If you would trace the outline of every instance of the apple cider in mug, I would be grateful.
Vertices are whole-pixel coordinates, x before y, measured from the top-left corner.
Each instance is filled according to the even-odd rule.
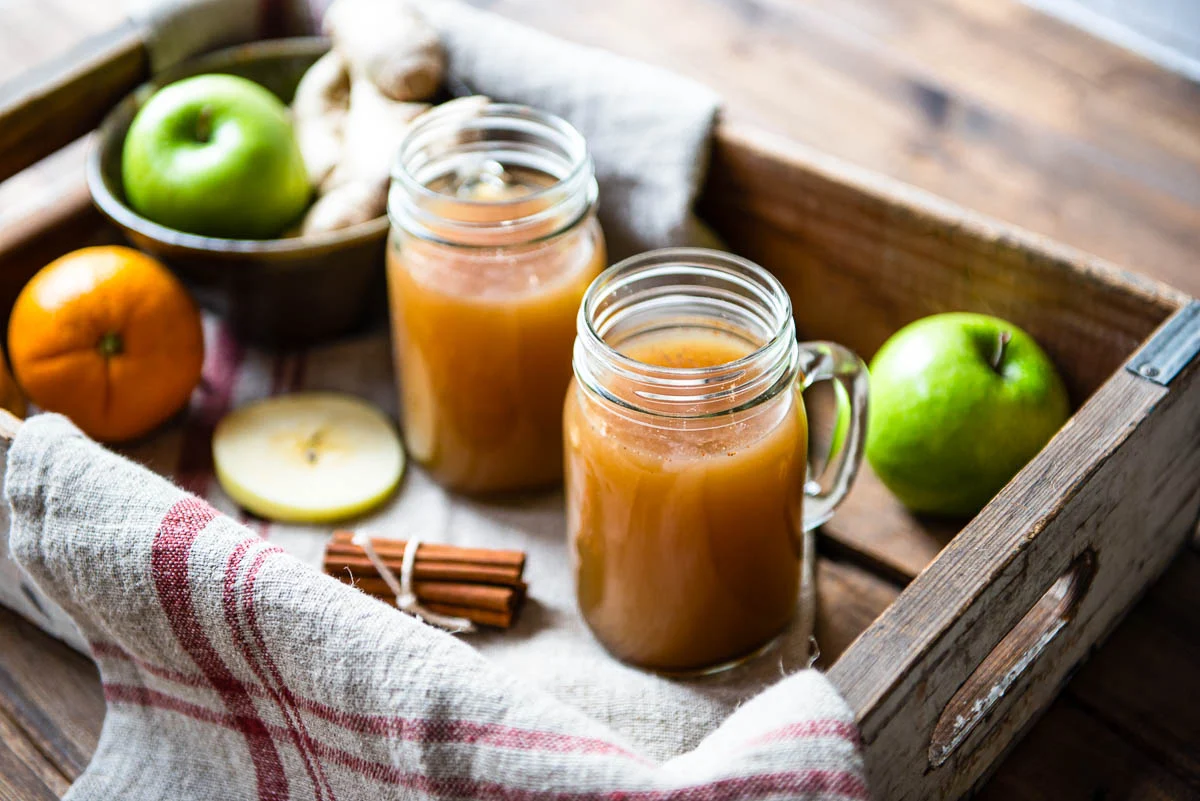
[[[580,611],[599,640],[617,657],[643,667],[671,673],[704,672],[735,664],[770,643],[791,621],[798,602],[803,532],[828,518],[847,490],[861,460],[867,372],[854,354],[831,343],[797,343],[788,294],[768,272],[742,259],[712,251],[675,248],[634,257],[607,271],[589,288],[579,318],[574,357],[575,378],[564,408],[568,529]],[[808,476],[808,431],[802,390],[817,380],[842,381],[851,400],[849,433],[826,490]]]
[[[595,217],[596,183],[582,137],[563,120],[523,107],[470,101],[448,104],[415,124],[401,146],[389,200],[393,228],[388,247],[387,268],[404,437],[409,453],[443,484],[467,492],[506,491],[558,483],[562,473],[561,404],[571,377],[571,351],[577,311],[586,288],[605,266],[605,242]]]

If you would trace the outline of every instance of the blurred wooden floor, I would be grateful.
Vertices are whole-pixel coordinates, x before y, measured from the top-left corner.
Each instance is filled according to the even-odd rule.
[[[835,155],[1200,294],[1200,86],[1008,0],[473,0],[477,4],[568,38],[668,66],[710,84],[727,98],[727,111]],[[1002,765],[980,794],[985,799],[1200,799],[1200,702],[1191,689],[1200,675],[1200,551],[1186,550]],[[84,766],[97,738],[103,705],[92,664],[52,642],[7,612],[0,612],[0,800],[54,798]],[[0,0],[0,83],[113,23],[122,0]],[[77,150],[55,157],[58,163],[0,186],[0,221],[53,200],[63,181],[75,181],[82,154]]]

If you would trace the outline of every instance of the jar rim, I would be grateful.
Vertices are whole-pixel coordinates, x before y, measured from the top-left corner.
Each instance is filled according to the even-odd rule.
[[[776,277],[759,265],[730,253],[702,248],[679,247],[659,249],[628,258],[607,269],[588,286],[579,310],[574,364],[577,377],[589,390],[613,402],[639,412],[666,417],[712,417],[741,411],[770,399],[793,379],[799,368],[798,349],[790,295]],[[622,289],[621,283],[675,275],[679,277],[726,278],[758,293],[760,319],[770,315],[769,334],[749,353],[733,361],[706,367],[676,367],[651,365],[628,356],[608,341],[597,319],[599,304],[609,295]],[[722,409],[700,413],[649,408],[618,396],[592,378],[589,359],[599,363],[611,374],[643,387],[638,396],[670,406],[714,401],[726,397],[736,402]],[[729,386],[714,393],[701,390],[723,382]],[[629,310],[618,308],[615,315]]]
[[[476,244],[437,234],[428,222],[436,222],[438,228],[467,235],[483,232],[528,230],[538,232],[519,243],[528,244],[549,240],[575,227],[596,210],[598,195],[593,163],[582,134],[562,117],[529,106],[488,101],[456,107],[455,105],[471,98],[461,98],[428,111],[410,125],[399,145],[393,165],[387,207],[391,223],[427,240],[452,247],[491,249],[495,244]],[[495,200],[457,197],[432,188],[414,172],[412,163],[442,128],[447,142],[466,131],[483,131],[491,127],[544,138],[546,144],[526,143],[528,147],[549,154],[557,147],[554,157],[566,165],[561,174],[550,173],[553,182],[517,197]],[[426,210],[425,206],[448,200],[463,208],[515,208],[550,200],[541,210],[504,219],[483,221],[448,219]],[[466,145],[486,139],[467,139],[460,143]],[[548,223],[555,223],[549,232],[544,231]]]

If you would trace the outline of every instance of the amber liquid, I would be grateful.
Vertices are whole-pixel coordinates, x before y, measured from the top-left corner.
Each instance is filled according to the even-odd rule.
[[[568,231],[540,242],[528,243],[528,230],[518,238],[492,227],[479,233],[473,247],[451,246],[394,232],[388,251],[387,269],[403,431],[409,453],[442,484],[468,492],[507,491],[556,484],[562,475],[561,407],[570,379],[576,315],[586,287],[605,265],[605,249],[599,227],[591,216]],[[530,214],[521,204],[462,203],[447,195],[442,212],[448,219],[499,222],[507,215]]]
[[[564,415],[569,540],[572,547],[579,607],[594,634],[614,655],[636,665],[666,672],[699,671],[735,662],[773,640],[791,620],[797,604],[802,553],[802,503],[807,457],[807,423],[798,391],[786,391],[748,411],[706,420],[663,420],[620,409],[575,384],[569,392]],[[701,329],[684,329],[641,337],[617,346],[625,355],[652,366],[709,367],[727,363],[748,355],[755,345],[727,333]]]

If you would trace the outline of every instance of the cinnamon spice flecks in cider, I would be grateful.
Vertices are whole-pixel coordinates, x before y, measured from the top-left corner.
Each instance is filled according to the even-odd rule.
[[[737,660],[781,632],[795,612],[802,554],[802,502],[807,460],[807,424],[799,391],[790,389],[752,408],[713,418],[671,419],[628,410],[601,401],[576,383],[569,392],[565,412],[568,521],[581,611],[598,638],[618,657],[641,666],[664,671],[689,671]],[[702,369],[729,363],[751,354],[756,345],[729,333],[711,329],[681,328],[644,334],[614,346],[623,354],[649,366]]]

